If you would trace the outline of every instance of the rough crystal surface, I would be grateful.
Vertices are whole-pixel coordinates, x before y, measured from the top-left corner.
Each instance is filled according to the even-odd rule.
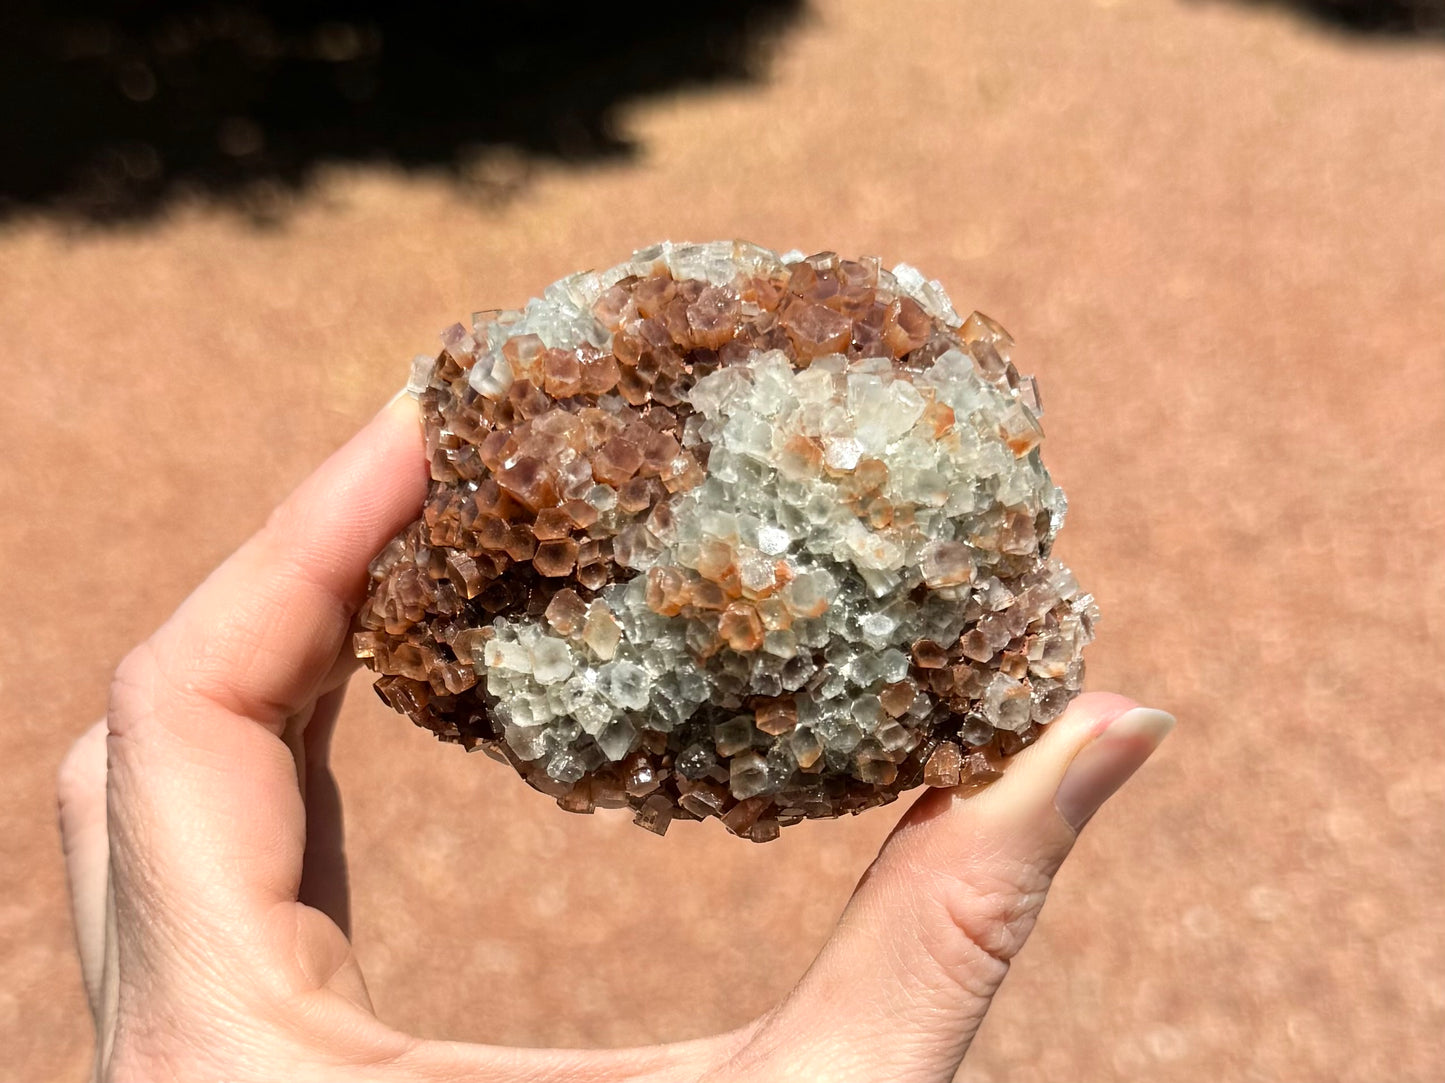
[[[983,785],[1078,692],[1098,609],[1050,552],[1066,503],[1041,463],[1037,385],[1014,368],[1010,335],[980,312],[961,320],[940,285],[905,264],[887,272],[876,259],[776,253],[742,242],[653,246],[615,268],[566,277],[520,310],[483,312],[443,333],[440,355],[415,359],[408,387],[420,399],[433,484],[423,513],[376,557],[353,643],[385,701],[442,739],[485,750],[570,811],[630,806],[638,824],[661,834],[673,820],[718,817],[733,834],[768,842],[787,824],[883,805],[911,786]]]

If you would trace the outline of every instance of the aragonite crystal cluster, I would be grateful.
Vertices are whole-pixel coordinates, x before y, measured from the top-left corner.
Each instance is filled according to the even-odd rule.
[[[908,787],[985,783],[1079,691],[1096,606],[1049,552],[1066,504],[1041,463],[1038,390],[1012,365],[1009,334],[979,312],[960,320],[941,287],[911,268],[725,242],[650,247],[615,268],[563,278],[521,310],[482,312],[444,332],[442,353],[416,359],[409,388],[420,398],[432,483],[424,512],[375,559],[353,642],[387,703],[442,739],[485,750],[570,811],[631,806],[640,825],[662,834],[672,820],[719,817],[733,833],[766,842],[791,823],[884,805]]]

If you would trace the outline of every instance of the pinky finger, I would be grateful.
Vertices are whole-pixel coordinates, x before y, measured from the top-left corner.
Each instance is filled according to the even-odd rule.
[[[106,723],[102,721],[91,726],[71,747],[60,766],[57,782],[58,814],[74,925],[86,992],[93,1015],[99,1012],[104,965],[109,855],[106,806]]]

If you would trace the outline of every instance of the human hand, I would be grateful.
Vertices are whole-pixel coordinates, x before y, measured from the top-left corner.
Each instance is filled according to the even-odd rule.
[[[326,756],[352,660],[346,648],[350,617],[364,595],[367,561],[419,511],[427,483],[414,402],[402,397],[333,456],[116,671],[107,717],[76,742],[59,772],[60,817],[82,968],[97,1034],[96,1079],[125,1083],[168,1081],[588,1081],[926,1081],[951,1079],[1010,964],[1030,933],[1053,876],[1089,815],[1143,762],[1167,733],[1173,719],[1111,694],[1082,695],[990,788],[965,800],[952,791],[928,791],[906,814],[860,882],[834,933],[794,990],[778,1005],[738,1030],[701,1040],[633,1049],[598,1051],[512,1049],[414,1038],[377,1020],[347,935],[348,905],[337,792]]]

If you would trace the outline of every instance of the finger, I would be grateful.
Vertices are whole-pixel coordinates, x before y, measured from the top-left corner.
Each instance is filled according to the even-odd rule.
[[[279,734],[289,718],[308,707],[321,692],[344,681],[356,663],[341,652],[353,612],[363,597],[369,560],[419,511],[427,478],[415,401],[402,395],[298,487],[271,515],[264,527],[216,570],[185,602],[151,641],[167,680],[191,696],[256,721]]]
[[[202,584],[162,629],[123,663],[113,685],[109,744],[112,865],[124,954],[130,937],[162,940],[203,960],[219,945],[233,940],[247,958],[269,936],[273,955],[293,952],[298,918],[274,911],[274,903],[297,900],[307,839],[297,766],[283,737],[322,692],[345,643],[351,615],[364,590],[368,561],[419,511],[427,478],[415,403],[404,398],[388,407],[299,487],[270,518],[265,527]]]
[[[344,832],[341,797],[329,760],[331,739],[345,694],[344,686],[328,693],[320,699],[304,731],[300,766],[306,817],[306,838],[299,900],[325,913],[348,937],[350,930],[349,872],[344,847]]]
[[[93,1016],[98,1010],[103,969],[109,851],[106,816],[106,727],[103,721],[90,727],[70,748],[59,769],[57,787],[59,822],[74,926],[83,979]]]
[[[921,798],[904,817],[861,882],[834,935],[792,996],[768,1019],[749,1051],[768,1078],[824,1080],[875,1077],[881,1050],[887,1050],[888,1077],[899,1082],[951,1080],[1013,958],[1029,935],[1055,873],[1093,811],[1144,762],[1173,725],[1173,718],[1112,695],[1081,696],[991,787],[967,799],[952,791],[933,791]]]

